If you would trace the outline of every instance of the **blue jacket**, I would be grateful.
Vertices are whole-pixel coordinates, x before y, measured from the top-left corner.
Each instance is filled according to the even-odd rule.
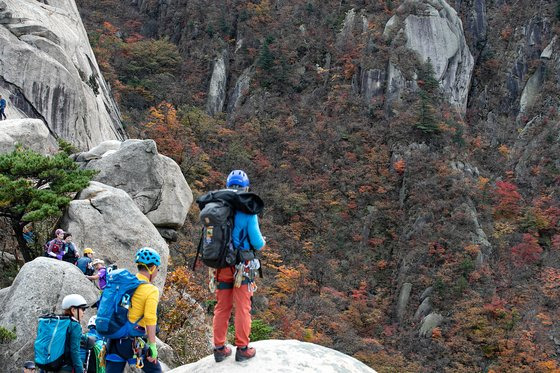
[[[6,106],[6,100],[4,99],[0,99],[0,109],[4,109]]]
[[[259,250],[263,248],[265,244],[264,239],[260,231],[257,215],[251,215],[236,210],[234,218],[234,226],[232,235],[234,247],[243,250],[248,250],[252,248]]]
[[[81,372],[84,370],[80,352],[80,343],[82,336],[82,329],[80,323],[73,318],[68,329],[68,338],[70,339],[69,344],[71,361],[69,362],[61,368],[61,371],[72,371],[73,368],[75,372]]]
[[[77,265],[80,270],[85,274],[88,266],[92,261],[91,258],[87,257],[88,256],[84,256],[80,258],[79,258],[77,262]]]

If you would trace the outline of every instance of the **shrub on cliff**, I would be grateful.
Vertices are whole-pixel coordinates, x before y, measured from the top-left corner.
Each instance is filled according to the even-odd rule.
[[[69,156],[69,145],[61,141],[60,146],[62,150],[54,156],[46,156],[31,150],[19,147],[11,153],[0,155],[0,217],[6,218],[11,226],[18,243],[18,246],[26,262],[41,254],[29,246],[24,237],[24,227],[31,222],[37,222],[59,216],[72,199],[75,193],[85,188],[89,183],[96,171],[88,170],[79,170],[77,165]]]

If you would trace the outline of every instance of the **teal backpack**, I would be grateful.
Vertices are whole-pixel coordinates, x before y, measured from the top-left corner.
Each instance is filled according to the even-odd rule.
[[[47,371],[58,371],[64,365],[66,358],[67,335],[71,320],[69,316],[46,315],[39,318],[37,333],[37,337],[34,344],[35,356],[35,364],[40,368]]]

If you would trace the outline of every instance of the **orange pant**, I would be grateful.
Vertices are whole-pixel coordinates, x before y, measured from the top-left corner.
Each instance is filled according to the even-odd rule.
[[[235,317],[234,321],[235,329],[235,345],[243,347],[249,345],[249,337],[251,330],[251,294],[248,289],[248,285],[242,285],[239,288],[216,290],[217,303],[214,310],[213,327],[213,341],[215,346],[223,346],[226,342],[228,325],[233,305],[235,305]],[[230,266],[230,268],[218,269],[216,276],[218,282],[224,282],[233,283],[235,268]]]

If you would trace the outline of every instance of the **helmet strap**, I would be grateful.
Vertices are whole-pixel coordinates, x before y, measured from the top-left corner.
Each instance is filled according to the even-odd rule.
[[[143,263],[139,263],[142,264],[144,266],[150,275],[150,280],[152,279],[151,276],[154,272],[156,270],[157,266],[154,265],[152,270],[151,271],[149,267],[147,267],[149,266]]]

